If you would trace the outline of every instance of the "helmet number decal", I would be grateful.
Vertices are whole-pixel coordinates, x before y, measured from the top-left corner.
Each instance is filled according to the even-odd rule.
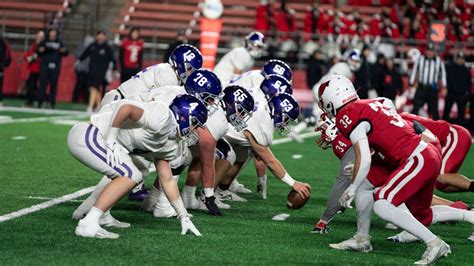
[[[279,93],[282,93],[286,92],[287,85],[282,86],[282,82],[279,80],[276,81],[276,82],[271,85],[275,88],[276,88]]]
[[[190,61],[195,58],[196,55],[194,54],[192,50],[189,50],[187,51],[183,54],[184,60],[189,62]]]
[[[279,65],[274,65],[273,70],[273,72],[277,73],[278,75],[282,75],[286,72],[285,71],[284,67],[283,67]]]
[[[281,103],[280,105],[283,109],[285,112],[289,112],[293,109],[293,105],[288,99],[284,99]]]
[[[196,102],[192,102],[189,104],[190,108],[190,113],[194,111],[199,104]]]
[[[242,102],[243,101],[247,98],[247,95],[240,89],[236,90],[233,94],[234,96],[234,100]]]
[[[193,80],[195,82],[201,87],[205,85],[207,82],[208,84],[208,79],[205,77],[204,77],[202,73],[197,73],[197,77]]]

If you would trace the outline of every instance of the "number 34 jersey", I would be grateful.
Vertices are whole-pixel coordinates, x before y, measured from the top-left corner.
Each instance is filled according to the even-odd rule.
[[[387,162],[392,166],[397,166],[406,161],[413,153],[421,141],[421,136],[416,134],[413,128],[394,111],[384,107],[378,100],[359,100],[349,104],[341,109],[336,117],[336,125],[342,135],[349,139],[352,132],[361,122],[368,122],[370,126],[369,132],[367,134],[369,145],[378,152],[382,154]]]

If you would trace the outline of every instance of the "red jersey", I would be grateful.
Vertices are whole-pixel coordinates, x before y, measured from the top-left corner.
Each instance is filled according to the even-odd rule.
[[[441,145],[441,146],[445,146],[450,129],[450,124],[447,122],[443,120],[437,120],[437,121],[426,118],[419,116],[407,113],[401,113],[400,116],[404,119],[411,122],[416,121],[420,123],[435,135],[438,139]]]
[[[394,111],[385,107],[377,100],[357,100],[342,108],[338,113],[336,117],[336,125],[340,132],[343,136],[350,139],[350,135],[355,128],[362,122],[368,122],[371,128],[367,134],[369,144],[371,148],[383,155],[388,164],[392,166],[397,166],[402,164],[410,157],[421,141],[421,136],[416,134],[413,128]]]
[[[349,149],[353,146],[352,145],[351,141],[339,133],[333,141],[332,144],[332,148],[335,155],[341,160]]]
[[[127,38],[122,41],[121,50],[122,48],[123,58],[123,66],[121,67],[130,68],[141,68],[141,61],[144,43],[143,40],[132,40]]]

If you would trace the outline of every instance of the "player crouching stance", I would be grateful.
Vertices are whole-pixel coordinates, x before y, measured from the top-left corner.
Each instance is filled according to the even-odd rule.
[[[441,166],[441,156],[435,147],[422,141],[420,136],[396,113],[387,111],[380,102],[373,100],[360,100],[350,80],[342,76],[335,75],[321,85],[318,92],[321,108],[336,119],[336,125],[342,135],[351,140],[356,153],[354,172],[354,181],[342,195],[341,200],[348,207],[354,198],[357,191],[366,180],[371,164],[371,156],[370,147],[382,154],[393,170],[388,177],[383,185],[376,190],[375,195],[374,211],[379,217],[400,227],[426,242],[427,248],[421,259],[415,264],[431,264],[441,257],[446,256],[451,252],[449,245],[432,233],[425,225],[429,224],[433,215],[430,205],[436,180]],[[369,242],[369,235],[356,235],[355,239],[359,242]],[[403,202],[408,207],[409,211],[400,206]]]
[[[154,162],[166,195],[172,204],[181,220],[182,234],[186,234],[189,230],[196,235],[201,235],[191,221],[180,197],[178,188],[173,179],[169,162],[181,154],[183,140],[196,137],[196,129],[204,126],[207,120],[207,109],[201,101],[191,95],[182,95],[175,98],[169,107],[163,103],[159,102],[140,103],[124,100],[111,104],[109,111],[103,110],[99,113],[92,116],[90,123],[79,123],[70,130],[68,137],[68,147],[73,156],[87,166],[113,179],[103,190],[92,208],[86,216],[80,220],[75,230],[76,235],[85,237],[117,239],[120,235],[104,230],[99,223],[100,218],[124,195],[144,179],[139,170],[132,161],[130,154],[136,154]]]

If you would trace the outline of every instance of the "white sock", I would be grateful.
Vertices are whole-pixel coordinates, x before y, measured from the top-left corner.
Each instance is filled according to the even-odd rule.
[[[361,188],[359,188],[356,193],[355,198],[355,202],[357,213],[357,235],[364,236],[368,236],[370,232],[371,220],[371,216],[374,203],[373,195],[372,190],[368,190]]]
[[[259,178],[259,183],[262,184],[266,184],[267,180],[267,176],[265,175],[257,178]]]
[[[198,186],[190,186],[186,185],[183,187],[182,194],[187,196],[189,198],[193,196],[195,196],[196,191],[197,187]]]
[[[214,196],[214,188],[204,188],[204,193],[205,197],[210,197]]]
[[[390,203],[386,200],[382,199],[375,202],[374,207],[374,212],[381,218],[396,225],[421,239],[426,243],[428,243],[433,240],[437,238],[433,233],[416,219],[411,213],[407,211],[397,207]]]
[[[448,206],[441,205],[431,206],[433,212],[433,216],[432,223],[433,224],[440,222],[455,221],[465,221],[469,222],[474,223],[474,212],[450,207]]]
[[[189,216],[188,215],[188,213],[184,206],[183,202],[181,198],[180,196],[178,199],[170,203],[175,210],[178,216],[179,217],[181,218]]]
[[[99,222],[100,217],[102,216],[104,212],[101,210],[93,206],[87,215],[83,220],[86,223],[94,223],[98,224]]]

